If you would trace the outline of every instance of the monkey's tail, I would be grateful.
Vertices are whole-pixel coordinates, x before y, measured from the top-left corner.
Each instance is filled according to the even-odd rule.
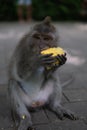
[[[74,79],[73,75],[70,75],[68,80],[67,80],[62,83],[61,84],[62,87],[66,87],[74,81]]]

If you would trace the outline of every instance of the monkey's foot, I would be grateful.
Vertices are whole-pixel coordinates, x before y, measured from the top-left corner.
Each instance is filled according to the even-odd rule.
[[[79,118],[76,114],[69,110],[64,109],[63,112],[64,117],[66,117],[72,120],[78,120]]]
[[[37,130],[35,128],[31,127],[30,127],[26,130]]]
[[[77,116],[71,111],[59,106],[60,107],[57,107],[54,111],[61,120],[65,119],[63,118],[66,117],[72,120],[78,120],[80,118]]]
[[[32,128],[32,123],[29,117],[23,115],[19,125],[18,130],[27,130],[28,128]],[[32,130],[34,129],[30,129],[28,130]]]

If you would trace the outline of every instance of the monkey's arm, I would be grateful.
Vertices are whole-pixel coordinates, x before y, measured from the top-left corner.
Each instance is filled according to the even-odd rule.
[[[17,62],[16,60],[17,64],[16,62],[17,66],[17,70],[18,74],[21,78],[24,78],[25,76],[25,78],[30,76],[34,73],[38,71],[36,70],[38,70],[43,67],[43,68],[47,65],[49,65],[55,62],[55,60],[52,56],[51,58],[51,54],[43,55],[42,55],[38,53],[38,54],[32,51],[32,49],[28,48],[27,50],[27,48],[23,48],[23,49],[24,52],[20,51],[17,57]],[[25,49],[25,51],[24,50]]]

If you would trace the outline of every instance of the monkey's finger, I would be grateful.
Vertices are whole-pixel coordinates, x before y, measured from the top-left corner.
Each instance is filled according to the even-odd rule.
[[[43,55],[40,55],[41,58],[47,58],[52,56],[52,54],[47,54]]]
[[[65,63],[67,59],[64,55],[60,55],[62,56],[58,55],[56,58],[58,59],[60,65],[66,64]]]
[[[59,55],[56,57],[59,62],[59,66],[60,65],[64,64],[64,62],[60,55]]]
[[[55,58],[53,57],[43,57],[42,60],[47,61],[55,61]]]
[[[49,59],[51,58],[42,60],[43,63],[46,64],[51,64],[55,62],[55,59]]]
[[[73,113],[71,115],[71,119],[74,120],[78,120],[80,118],[78,116]]]
[[[66,56],[66,52],[65,51],[64,56]]]
[[[57,58],[58,58],[62,61],[65,62],[67,60],[66,56],[62,55],[58,55]]]
[[[64,116],[72,120],[78,120],[79,119],[77,115],[74,114],[76,113],[74,113],[69,110],[68,110],[64,112]]]
[[[42,56],[40,57],[43,63],[45,63],[50,64],[55,62],[57,60],[55,58],[51,56],[53,54],[47,55],[49,54]]]
[[[65,55],[61,55],[61,57],[64,61],[65,63],[67,59]]]

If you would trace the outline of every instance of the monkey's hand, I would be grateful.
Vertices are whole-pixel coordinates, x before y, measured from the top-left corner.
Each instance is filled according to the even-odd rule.
[[[67,59],[66,57],[66,53],[63,55],[58,55],[57,54],[56,59],[59,61],[58,66],[60,66],[66,63]]]
[[[62,55],[58,55],[55,57],[56,61],[56,62],[51,65],[49,69],[53,70],[54,71],[66,63],[67,60],[66,55],[66,54]]]
[[[55,62],[56,60],[53,56],[52,58],[52,54],[47,54],[43,55],[39,55],[39,62],[42,66],[47,67],[45,66],[49,66]]]
[[[67,60],[66,55],[67,54],[59,55],[58,55],[54,57],[53,58],[52,54],[47,54],[43,55],[39,55],[38,61],[37,61],[39,65],[41,65],[45,67],[47,71],[48,70],[54,70],[52,71],[56,70],[56,69],[64,64],[65,64],[66,60]]]

